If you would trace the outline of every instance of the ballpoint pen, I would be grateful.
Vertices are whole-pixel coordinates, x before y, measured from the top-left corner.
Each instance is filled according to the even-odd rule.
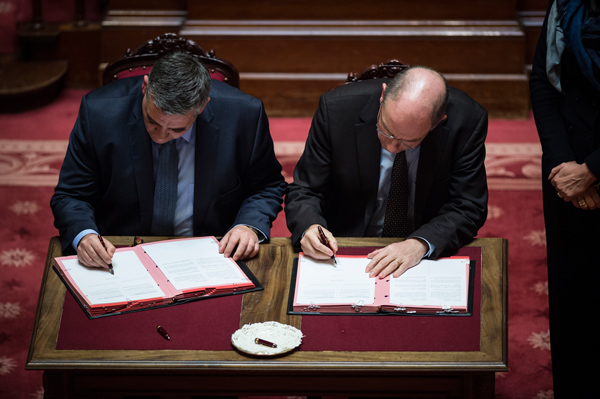
[[[333,251],[333,249],[330,244],[329,241],[325,235],[321,226],[318,226],[318,229],[320,240],[321,243],[329,248]],[[337,267],[337,262],[335,258],[335,254],[331,256],[331,258],[333,261],[334,267]]]
[[[98,236],[98,237],[104,249],[107,250],[106,246],[102,237],[99,233]],[[108,264],[109,270],[109,272],[113,275],[114,275],[114,271],[112,263],[110,263]]]

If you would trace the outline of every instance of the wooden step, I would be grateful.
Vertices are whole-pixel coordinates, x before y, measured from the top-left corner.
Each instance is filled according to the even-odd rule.
[[[68,62],[64,61],[21,61],[14,58],[5,58],[0,61],[0,112],[4,113],[24,111],[48,104],[56,98],[62,89],[65,75],[68,67]]]

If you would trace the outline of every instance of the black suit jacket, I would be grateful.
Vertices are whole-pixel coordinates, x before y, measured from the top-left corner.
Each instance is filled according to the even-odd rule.
[[[318,109],[314,117],[304,152],[294,172],[294,182],[288,187],[285,209],[287,221],[294,245],[298,246],[303,232],[311,225],[317,223],[327,227],[335,236],[364,237],[375,207],[379,181],[381,145],[377,135],[376,124],[383,78],[344,85],[323,95]],[[430,132],[421,144],[415,192],[414,219],[415,230],[411,235],[425,238],[436,247],[433,257],[453,252],[473,238],[486,219],[488,194],[484,163],[485,155],[484,143],[487,132],[487,111],[462,91],[451,87],[446,120]]]
[[[61,233],[63,250],[69,249],[74,237],[84,229],[94,229],[105,235],[149,235],[152,221],[154,183],[151,139],[145,128],[142,111],[142,76],[119,80],[92,92],[83,98],[78,117],[70,137],[69,145],[51,204],[55,218],[55,225]],[[275,157],[267,119],[262,102],[218,81],[213,81],[209,103],[197,119],[195,159],[193,227],[194,235],[224,235],[233,225],[246,224],[262,230],[269,238],[271,223],[281,209],[282,196],[286,185],[281,173],[281,166]]]

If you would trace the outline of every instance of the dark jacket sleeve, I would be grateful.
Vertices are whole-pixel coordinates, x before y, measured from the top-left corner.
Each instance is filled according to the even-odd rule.
[[[332,166],[331,151],[328,134],[327,103],[322,95],[318,109],[314,115],[304,151],[294,170],[294,180],[287,189],[285,210],[287,226],[292,234],[292,242],[294,246],[298,246],[304,232],[313,224],[319,224],[328,228],[327,221],[324,216],[325,210],[325,196],[330,179]]]
[[[275,155],[273,142],[270,134],[268,120],[262,102],[256,101],[260,106],[256,107],[256,122],[252,129],[252,145],[247,164],[243,165],[243,171],[241,175],[242,185],[245,193],[245,197],[240,206],[234,225],[242,224],[255,227],[266,234],[266,239],[269,239],[272,223],[282,209],[283,195],[287,185],[281,173],[282,168]]]
[[[80,106],[79,114],[69,139],[69,143],[54,195],[51,199],[51,206],[55,220],[54,224],[59,231],[62,242],[63,252],[72,252],[70,245],[77,234],[86,229],[98,230],[95,219],[94,204],[99,198],[100,180],[98,173],[100,169],[97,158],[93,149],[93,139],[90,134],[89,127],[87,98],[84,97]]]

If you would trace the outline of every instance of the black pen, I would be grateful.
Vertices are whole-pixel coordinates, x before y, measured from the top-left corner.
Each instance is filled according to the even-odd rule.
[[[333,251],[333,249],[330,244],[329,241],[325,235],[321,226],[318,226],[318,229],[320,240],[321,243],[329,248]],[[337,262],[335,258],[335,254],[334,253],[331,257],[334,265],[336,268]]]
[[[102,236],[99,234],[98,233],[98,237],[104,249],[107,250],[107,249],[103,240]],[[108,264],[109,270],[109,272],[113,275],[114,275],[114,271],[112,263],[110,263]]]

